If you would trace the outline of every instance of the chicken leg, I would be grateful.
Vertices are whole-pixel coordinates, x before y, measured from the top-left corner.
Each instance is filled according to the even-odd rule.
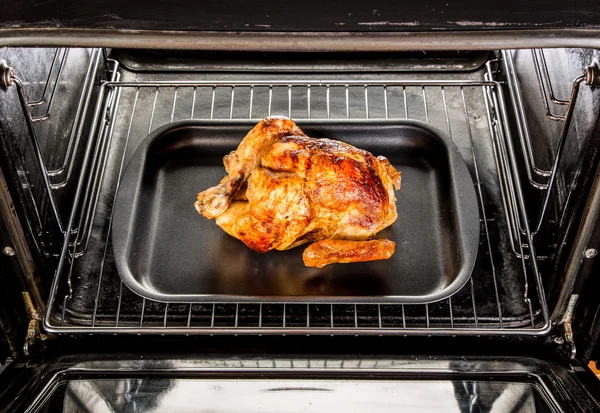
[[[384,239],[361,241],[328,239],[316,242],[307,247],[302,256],[305,266],[321,268],[328,264],[337,263],[342,263],[361,262],[386,259],[390,258],[393,254],[395,249],[395,242]]]

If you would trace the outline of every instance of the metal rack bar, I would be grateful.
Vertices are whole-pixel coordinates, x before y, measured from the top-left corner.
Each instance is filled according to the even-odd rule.
[[[475,325],[475,329],[479,329],[479,321],[477,315],[477,308],[475,296],[474,282],[472,276],[469,281],[470,287],[470,293]]]
[[[217,305],[213,303],[212,305],[211,322],[210,326],[212,330],[215,326],[215,318],[216,310],[215,312],[216,306]]]
[[[106,258],[108,251],[108,241],[105,245],[101,263],[100,266],[100,274],[97,293],[95,300],[94,311],[92,321],[92,326],[96,325],[95,324],[96,317],[99,300],[99,296],[101,289],[101,285],[104,273]],[[131,130],[139,95],[139,89],[137,89],[132,108],[131,117],[125,142],[125,148],[126,148],[131,134]],[[117,313],[117,325],[118,325],[123,293],[123,284],[121,280],[120,285],[120,289]],[[126,151],[125,149],[122,155],[118,173],[118,178],[117,185],[119,184],[122,175]],[[114,211],[114,200],[110,220],[112,222]],[[107,237],[107,240],[110,235],[111,227],[109,226]]]
[[[307,101],[307,118],[310,119],[311,119],[311,90],[310,86],[307,86],[307,95],[306,93]],[[255,87],[252,87],[252,91],[254,88]]]
[[[188,314],[186,327],[189,328],[191,327],[192,313],[193,305],[191,304],[189,304],[189,309]]]
[[[485,324],[489,330],[494,324],[497,325],[497,319],[488,317],[456,317],[456,327],[467,331],[472,328],[470,324],[477,323],[480,325]],[[259,311],[257,324],[254,328],[259,328],[263,327],[263,304],[267,306],[279,306],[283,307],[283,314],[286,318],[282,318],[281,326],[275,328],[284,329],[289,326],[287,321],[288,317],[292,319],[294,324],[300,324],[298,319],[293,320],[286,309],[288,303],[260,303],[251,305],[258,306]],[[215,304],[210,304],[214,309],[211,313],[211,321],[214,317],[216,324],[216,318],[217,311],[221,311],[228,305],[236,309],[231,313],[224,313],[222,316],[239,320],[236,328],[239,328],[240,311],[241,303],[234,303],[228,304],[226,303],[218,310]],[[354,328],[362,329],[359,325],[362,320],[359,315],[359,310],[355,303],[352,315],[349,317],[354,325]],[[188,309],[185,313],[186,328],[192,328],[193,310],[194,304],[187,304]],[[378,328],[389,328],[383,325],[383,320],[381,308],[381,304],[377,304],[377,314],[378,326],[365,327],[371,330]],[[427,315],[431,313],[426,309],[424,322],[426,326],[429,318],[430,325],[434,323],[446,322],[446,320],[437,316]],[[333,308],[334,315],[333,319],[335,320],[335,311],[338,306],[337,304],[327,304],[329,311],[329,327],[331,327],[331,312]],[[522,322],[519,320],[514,321],[511,319],[504,325],[509,328],[521,326]],[[306,328],[310,328],[310,304],[306,304],[307,312],[305,318]],[[403,312],[402,330],[407,328],[406,317],[406,313]],[[164,311],[160,317],[154,317],[154,319],[160,318],[164,325]],[[118,327],[118,322],[113,325],[104,325],[110,328]],[[121,301],[119,301],[117,313],[120,314]],[[235,321],[228,327],[236,327]],[[455,328],[454,320],[451,324],[451,328]],[[295,307],[299,304],[291,304]],[[338,328],[334,324],[334,330]],[[432,333],[438,333],[435,329]],[[148,317],[146,312],[144,318]],[[400,328],[395,327],[397,331]]]
[[[349,86],[347,85],[345,85],[345,94],[346,112],[346,118],[349,119],[350,119],[350,112],[349,93]]]
[[[100,61],[101,53],[101,49],[94,49],[92,53],[82,89],[82,92],[78,103],[74,120],[70,133],[66,151],[60,166],[56,169],[47,171],[50,176],[55,176],[63,174],[66,170],[67,176],[62,182],[52,184],[53,189],[57,189],[63,187],[68,183],[70,179],[75,158],[74,154],[77,152],[83,130],[83,120],[87,114],[92,95],[92,88],[94,84],[93,80],[97,73]]]
[[[231,88],[231,101],[230,106],[229,119],[233,119],[234,98],[235,94],[235,86],[234,84]],[[290,103],[290,112],[291,110],[291,101]]]
[[[143,298],[142,301],[142,310],[140,316],[139,326],[140,328],[143,327],[145,311],[146,309],[146,298]],[[214,315],[214,310],[213,313]]]
[[[63,71],[65,62],[67,60],[70,49],[57,49],[51,65],[41,98],[38,101],[28,102],[28,107],[32,108],[37,107],[47,102],[47,109],[43,115],[36,116],[32,116],[32,122],[36,122],[45,120],[49,118],[51,113],[53,103],[56,90],[59,83],[60,77]],[[59,66],[55,81],[49,98],[46,97],[47,92],[57,59],[60,50],[64,51],[62,57],[60,60]]]
[[[175,110],[177,98],[177,94],[178,88],[176,87],[175,86],[173,98],[173,103],[171,113],[170,121],[173,122],[175,113]]]
[[[365,115],[368,120],[369,117],[369,104],[368,91],[368,87],[369,86],[365,85],[364,90],[365,109]]]
[[[214,110],[215,96],[216,88],[214,85],[212,89],[210,112],[210,119],[213,119],[214,114]],[[270,108],[270,105],[269,106]],[[270,109],[269,110],[270,112]]]
[[[34,211],[33,216],[37,218],[41,225],[41,216],[45,215],[42,210],[49,206],[59,232],[64,235],[65,230],[53,190],[61,188],[68,183],[82,131],[83,125],[91,97],[94,77],[98,67],[100,54],[100,49],[93,49],[90,55],[90,59],[84,79],[81,93],[78,103],[74,120],[69,135],[69,139],[61,167],[57,169],[48,169],[42,153],[40,141],[34,123],[48,119],[51,113],[58,85],[69,55],[69,49],[56,49],[41,98],[35,101],[27,101],[23,83],[9,68],[4,69],[14,74],[10,77],[10,84],[16,85],[18,96],[25,118],[28,134],[34,150],[34,154],[42,177],[45,194],[44,202],[40,206],[31,192],[30,196]],[[40,106],[47,102],[46,113],[37,117],[32,114],[32,109]],[[65,167],[69,170],[64,181],[57,183],[52,182],[50,178],[61,174],[65,171]],[[57,63],[58,68],[53,85],[51,85]],[[34,238],[36,244],[43,248],[43,244]],[[61,50],[62,56],[59,60]],[[48,251],[43,252],[49,255]]]
[[[39,99],[32,101],[28,101],[28,107],[35,107],[40,105],[46,102],[46,95],[47,91],[53,71],[59,56],[60,52],[66,50],[63,48],[56,48],[48,73],[48,74],[41,97]]]
[[[581,85],[586,79],[585,75],[581,75],[573,81],[571,93],[563,126],[556,150],[550,176],[542,204],[538,219],[533,231],[534,235],[538,233],[545,218],[550,198],[556,179],[559,164],[562,158],[564,147],[566,141],[579,91]]]
[[[331,118],[330,111],[330,86],[329,83],[326,87],[326,102],[327,114],[327,118],[329,119]]]
[[[288,87],[288,117],[291,118],[292,116],[292,87],[290,84]]]
[[[332,327],[321,328],[308,325],[304,327],[266,327],[262,325],[258,327],[239,327],[234,330],[233,326],[218,327],[214,325],[215,318],[213,313],[210,327],[195,327],[171,326],[167,328],[160,326],[144,326],[140,318],[139,327],[113,326],[78,327],[64,326],[60,327],[52,326],[46,326],[47,331],[60,334],[79,334],[83,333],[92,334],[146,334],[151,335],[155,334],[184,335],[196,334],[229,335],[233,334],[244,335],[319,335],[323,334],[348,335],[369,335],[392,336],[404,335],[419,336],[515,336],[538,336],[545,335],[550,329],[550,325],[539,328],[505,328],[501,330],[494,328],[483,328],[479,324],[477,328],[456,326],[451,329],[440,329],[436,327],[427,328],[421,327],[400,328],[388,327],[383,324],[379,327]],[[144,302],[142,315],[143,317],[146,307],[144,298]]]
[[[519,121],[517,123],[525,167],[530,183],[535,189],[545,190],[538,216],[532,228],[532,234],[534,238],[541,229],[547,214],[549,203],[557,177],[558,169],[562,159],[564,149],[581,84],[591,85],[597,81],[596,77],[588,75],[596,69],[593,65],[585,69],[584,74],[575,79],[572,84],[569,100],[564,100],[556,98],[551,82],[545,57],[542,49],[534,49],[531,53],[538,81],[541,97],[545,107],[547,117],[552,120],[564,122],[557,142],[557,146],[552,161],[550,170],[543,170],[535,166],[535,161],[522,98],[518,79],[514,65],[514,57],[511,51],[502,51],[504,67],[507,73],[510,96],[515,113]],[[566,106],[566,112],[564,116],[557,116],[551,112],[549,102],[559,105]],[[547,182],[541,183],[533,179],[532,172],[547,178]],[[524,228],[519,224],[520,233],[524,233]]]
[[[568,105],[569,100],[556,99],[550,79],[545,57],[544,53],[542,49],[532,49],[531,52],[539,87],[541,97],[546,110],[546,116],[550,119],[556,121],[565,121],[565,116],[561,115],[557,115],[553,113],[550,107],[550,102],[559,105]]]
[[[407,328],[406,318],[405,305],[403,304],[401,305],[402,317],[402,328],[405,329]]]
[[[64,228],[49,178],[47,170],[43,157],[36,131],[34,127],[32,118],[28,104],[26,99],[22,81],[15,75],[11,76],[12,80],[16,86],[20,103],[23,111],[30,139],[33,146],[36,159],[39,168],[42,173],[42,177],[47,196],[49,200],[53,216],[55,220],[60,232],[64,234]]]
[[[425,116],[426,122],[429,123],[429,116],[427,103],[426,92],[424,85],[422,88],[423,100]]]
[[[160,88],[156,87],[152,109],[150,120],[147,133],[148,133],[149,135],[152,130],[153,123],[155,114],[156,106],[159,90],[159,89]]]
[[[461,87],[461,95],[467,128],[474,168],[476,180],[477,195],[481,206],[484,205],[478,162],[477,161],[471,128],[469,114],[467,106],[463,87]],[[493,277],[494,291],[495,296],[500,328],[503,328],[502,312],[495,267],[493,257],[494,256],[491,243],[487,217],[485,209],[482,207],[481,210],[487,243],[488,251],[490,257],[492,276]]]
[[[86,213],[81,215],[78,227],[78,235],[75,242],[77,246],[84,244],[83,251],[75,251],[75,256],[81,256],[87,251],[91,234],[93,223],[93,219],[97,209],[99,197],[107,162],[108,154],[107,148],[111,145],[113,135],[114,123],[113,119],[119,104],[121,91],[117,91],[111,94],[107,100],[109,109],[106,114],[107,120],[106,126],[101,134],[103,143],[100,150],[103,155],[97,164],[94,174],[94,183],[90,188],[91,200],[85,209]],[[114,72],[117,79],[118,77],[118,72]]]
[[[102,83],[106,87],[184,87],[203,87],[210,86],[214,88],[230,87],[235,86],[260,86],[264,87],[289,86],[321,86],[326,88],[333,86],[392,86],[402,86],[407,87],[414,86],[418,87],[427,86],[449,87],[472,86],[497,86],[501,85],[497,81],[463,80],[401,80],[395,79],[373,80],[352,80],[324,79],[322,80],[270,80],[266,81],[260,80],[244,80],[220,81],[216,84],[212,80],[189,81],[180,80],[178,81],[141,81],[137,82],[123,81],[110,81]]]
[[[365,117],[392,118],[390,88],[397,85],[403,105],[396,100],[406,116],[419,110],[409,108],[414,97],[406,87],[415,87],[428,121],[433,107],[441,111],[445,125],[452,138],[455,122],[460,120],[448,105],[448,94],[458,94],[474,172],[474,180],[483,217],[482,224],[484,247],[491,256],[484,265],[490,265],[492,295],[497,315],[480,312],[475,295],[476,278],[471,279],[465,291],[472,307],[470,315],[456,305],[452,297],[445,300],[448,305],[446,315],[438,314],[439,310],[431,305],[420,306],[419,316],[408,313],[404,305],[373,305],[373,313],[369,313],[368,304],[359,306],[326,302],[325,318],[318,304],[309,304],[263,303],[244,305],[238,303],[201,305],[187,304],[180,312],[177,306],[158,307],[140,296],[141,308],[138,314],[139,326],[123,321],[125,288],[119,280],[119,295],[111,314],[101,313],[98,305],[102,298],[98,294],[88,323],[65,320],[64,306],[62,315],[56,315],[58,283],[69,283],[74,261],[83,257],[75,255],[70,261],[71,271],[64,271],[69,249],[64,246],[60,263],[51,290],[51,297],[45,319],[46,330],[59,333],[219,334],[260,334],[283,334],[474,335],[543,335],[549,328],[546,304],[538,290],[539,302],[526,297],[530,303],[526,321],[519,317],[505,316],[499,296],[489,224],[481,182],[478,158],[470,123],[471,116],[465,94],[467,90],[478,91],[484,99],[490,127],[489,136],[495,155],[502,195],[502,205],[507,209],[518,208],[517,212],[504,211],[507,217],[520,222],[527,229],[520,185],[514,184],[514,154],[504,141],[511,140],[500,83],[491,80],[479,81],[385,81],[258,80],[252,81],[119,82],[113,80],[102,85],[84,158],[84,170],[94,171],[94,164],[102,170],[105,153],[112,145],[106,140],[114,119],[124,119],[125,143],[120,155],[119,171],[113,191],[118,190],[126,152],[139,110],[149,114],[148,126],[135,124],[149,133],[167,119],[175,120],[177,101],[189,95],[191,99],[191,117],[195,117],[197,87],[211,88],[210,119],[216,115],[216,100],[225,105],[228,117],[235,119],[260,113],[258,93],[268,92],[267,110],[271,112],[275,99],[272,87],[287,88],[285,103],[289,115],[296,97],[307,96],[305,118],[316,119],[317,110],[312,110],[311,93],[315,87],[325,89],[325,109],[318,117],[333,117],[331,87],[344,88],[344,99],[350,100],[349,86],[364,87],[363,96],[358,98],[365,107]],[[516,236],[514,247],[520,254],[525,283],[531,276],[539,291],[541,284],[534,249],[529,247],[530,233],[518,229],[509,233]],[[76,195],[76,213],[88,211],[87,205],[97,203],[97,196],[86,199],[87,187],[94,186],[95,174],[81,174]],[[250,87],[249,111],[237,109],[245,99],[235,97],[235,87]],[[104,268],[109,245],[105,243],[102,250],[103,259],[95,293],[100,291],[107,275]],[[124,114],[117,104],[118,93],[127,93],[133,103]],[[257,326],[249,327],[244,315],[253,306],[257,306],[258,315]],[[142,89],[150,89],[149,104],[140,109],[139,100]],[[273,327],[273,320],[279,320],[281,312],[274,319],[273,306],[283,306],[283,318]],[[111,211],[108,222],[101,225],[108,230],[103,239],[109,239],[112,216]],[[227,103],[217,96],[217,89],[231,91],[223,97]],[[159,93],[162,88],[173,88],[173,96]],[[434,93],[443,95],[440,103],[430,101]],[[70,216],[68,230],[69,234],[78,215]],[[299,316],[294,312],[303,305],[307,306],[305,314]],[[126,319],[131,321],[136,316],[128,309]],[[522,254],[523,243],[529,249],[529,255]],[[383,88],[383,94],[375,93],[376,89]],[[297,118],[303,111],[297,113],[294,105],[294,114]],[[306,89],[305,94],[298,92],[301,87]],[[204,308],[199,314],[194,308]],[[350,116],[348,104],[346,114]]]
[[[497,98],[494,98],[494,91],[490,88],[483,87],[485,105],[491,134],[493,142],[492,148],[497,169],[504,172],[499,176],[499,184],[502,196],[502,200],[503,208],[507,222],[509,225],[509,236],[512,250],[517,258],[530,258],[521,254],[523,244],[521,238],[525,231],[522,229],[520,212],[517,206],[514,184],[510,178],[510,173],[508,163],[508,157],[505,151],[501,150],[501,145],[507,138],[504,134],[504,128],[498,126],[498,122],[493,121],[493,107],[498,104]],[[490,80],[493,76],[493,71],[488,61],[487,68],[486,78]]]
[[[552,171],[544,170],[536,166],[528,124],[526,119],[521,90],[514,63],[514,56],[512,51],[502,51],[503,61],[505,71],[508,78],[509,90],[510,97],[518,119],[517,128],[523,154],[524,154],[525,169],[530,183],[535,189],[546,189],[548,184],[538,182],[534,179],[533,174],[545,177],[549,177]]]
[[[192,106],[191,110],[190,119],[192,119],[194,118],[194,114],[196,102],[196,99],[197,87],[194,87],[193,92]],[[250,107],[250,111],[251,113],[251,109]]]
[[[568,105],[569,100],[560,99],[556,98],[550,78],[549,72],[546,59],[545,54],[543,49],[533,49],[532,52],[533,54],[537,53],[539,62],[541,63],[539,68],[548,86],[549,92],[549,97],[552,102],[559,105]],[[538,68],[536,64],[536,71]]]
[[[504,130],[507,138],[505,142],[508,150],[512,175],[512,181],[514,181],[519,209],[523,217],[527,217],[527,210],[522,189],[520,180],[515,177],[519,176],[519,169],[516,155],[511,137],[507,116],[505,111],[501,111],[500,114],[502,118]],[[540,302],[546,304],[546,298],[536,256],[535,247],[533,243],[533,233],[530,228],[528,220],[524,219],[525,234],[529,250],[529,254],[531,258],[528,262],[530,263],[536,284],[536,289]],[[550,324],[547,305],[542,305],[541,307],[543,318],[545,321],[545,327],[549,327]],[[498,88],[497,91],[500,107],[506,107],[502,88]],[[529,298],[525,294],[525,298],[528,303],[533,328],[535,324],[533,313],[532,304]],[[524,274],[526,281],[527,281],[526,263],[524,259],[523,248],[523,244],[520,244]]]
[[[334,319],[333,308],[333,304],[330,304],[330,325],[331,329],[334,329]]]
[[[67,229],[64,233],[64,239],[58,264],[50,291],[47,308],[51,309],[55,303],[58,289],[58,281],[63,271],[68,256],[69,240],[71,233],[78,211],[79,204],[81,200],[83,188],[85,184],[84,176],[86,175],[92,156],[92,149],[96,140],[95,136],[100,116],[100,113],[105,92],[105,88],[100,88],[97,104],[95,109],[87,143],[82,161],[81,172],[75,191],[72,208],[67,225]],[[50,327],[50,320],[53,314],[49,309],[46,314],[47,323]],[[69,294],[71,294],[70,283],[69,285]],[[67,280],[69,284],[70,276]],[[74,262],[73,258],[70,262]]]
[[[495,139],[495,153],[501,161],[497,164],[501,166],[507,178],[506,180],[509,184],[507,190],[513,203],[519,203],[519,208],[515,213],[518,217],[519,213],[526,217],[523,204],[523,196],[519,181],[514,182],[514,161],[509,154],[508,145],[512,145],[512,138],[509,130],[505,124],[504,127],[496,129],[499,139]],[[524,244],[521,240],[521,231],[517,231],[515,236],[517,241],[516,248],[513,243],[513,253],[520,259],[523,277],[524,288],[523,299],[528,308],[531,322],[531,327],[534,328],[534,313],[531,301],[529,297],[529,282],[527,274],[527,264],[526,259],[531,258],[524,254],[524,246],[529,247],[532,237],[529,230],[528,220],[524,219],[526,227],[526,233],[528,243]],[[504,104],[502,94],[492,91],[488,95],[491,100],[493,105]],[[537,279],[541,284],[541,280],[537,266],[537,261],[534,253],[532,257],[535,262],[535,266],[533,268]],[[503,111],[502,116],[506,117],[506,113]]]
[[[269,86],[269,91],[268,110],[268,116],[271,116],[272,104],[272,94],[273,90],[272,89],[272,85]],[[213,119],[212,113],[212,109],[213,107],[211,104],[211,115],[210,119]],[[214,93],[213,94],[213,104],[214,102]],[[214,87],[213,90],[214,91]]]
[[[89,201],[85,203],[79,218],[78,225],[72,232],[77,233],[77,236],[72,245],[78,246],[84,243],[84,247],[83,251],[77,252],[75,247],[73,254],[76,256],[81,256],[87,251],[87,247],[95,213],[103,175],[104,175],[109,146],[112,138],[112,131],[114,127],[113,120],[120,96],[120,91],[109,91],[105,105],[104,118],[99,134],[101,144],[97,147],[91,169],[94,178],[87,187],[85,199]],[[115,80],[119,78],[118,67],[118,63],[115,62],[112,78]]]
[[[406,84],[402,84],[403,94],[405,118],[409,119],[409,115],[407,99]],[[436,85],[431,85],[434,86],[438,86]]]
[[[387,86],[388,85],[384,86],[384,107],[385,115],[386,119],[389,119],[389,112],[388,95],[388,91]],[[347,100],[347,96],[346,94],[346,98]]]
[[[306,327],[307,329],[311,327],[310,324],[310,305],[308,302],[306,305],[307,310],[306,315],[307,313],[306,320]],[[261,310],[263,304],[261,302]],[[262,319],[262,312],[261,314],[261,321]],[[261,325],[262,327],[262,322]]]
[[[448,109],[446,97],[446,93],[444,88],[443,86],[441,87],[444,110],[445,117],[447,130],[449,135],[452,137],[449,114],[448,113]]]
[[[261,302],[259,305],[259,315],[258,328],[262,328],[262,317],[263,305]],[[308,303],[307,305],[307,315],[308,313]],[[307,318],[307,324],[308,322],[308,316]],[[308,328],[308,325],[307,326]]]
[[[248,119],[252,119],[253,100],[254,96],[254,88],[252,85],[250,88],[250,99],[249,104]],[[309,88],[307,92],[308,106],[308,111],[309,115],[308,115],[310,118],[310,90]]]
[[[119,297],[118,301],[116,314],[115,327],[119,327],[119,321],[121,310],[123,291],[123,283],[124,282],[120,281],[119,293]],[[190,319],[191,317],[191,306],[190,304]],[[189,323],[186,327],[190,327]],[[65,306],[66,308],[66,303]]]
[[[452,303],[452,297],[451,295],[448,299],[449,310],[450,322],[450,328],[453,329],[454,329],[455,326],[454,321]]]

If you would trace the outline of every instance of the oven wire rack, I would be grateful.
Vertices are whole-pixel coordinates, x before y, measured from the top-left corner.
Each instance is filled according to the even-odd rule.
[[[22,81],[5,67],[1,68],[17,88],[38,163],[43,174],[50,207],[64,239],[51,289],[44,322],[47,331],[57,333],[215,334],[276,334],[525,335],[544,334],[550,329],[550,322],[539,267],[533,241],[543,222],[563,144],[567,136],[580,84],[590,84],[590,76],[583,75],[574,81],[569,101],[556,98],[542,50],[531,50],[548,119],[565,122],[551,171],[536,166],[514,65],[513,51],[503,51],[497,60],[488,62],[485,80],[328,80],[150,81],[121,82],[118,64],[99,49],[91,50],[90,61],[63,162],[58,167],[48,167],[44,162],[34,124],[49,118],[55,90],[70,49],[56,49],[42,98],[27,101]],[[158,303],[136,296],[141,311],[127,314],[123,298],[134,294],[120,281],[114,307],[101,308],[103,282],[116,274],[105,275],[109,254],[110,211],[107,222],[97,222],[102,197],[114,198],[130,145],[163,124],[182,119],[259,119],[272,114],[285,115],[299,119],[419,119],[430,123],[430,114],[437,110],[443,114],[441,127],[454,139],[457,128],[469,138],[460,150],[470,166],[480,206],[482,245],[479,252],[493,288],[491,293],[494,311],[478,315],[477,285],[480,281],[476,273],[459,293],[440,302],[416,306],[384,304],[356,305],[330,303],[306,304],[267,302],[259,304],[193,304],[179,305]],[[90,253],[89,245],[99,227],[104,242],[100,254],[100,265],[93,309],[82,317],[69,317],[67,308],[73,294],[72,286],[76,263]],[[71,210],[67,224],[63,223],[54,201],[53,191],[66,185],[70,179],[101,57],[111,70],[109,79],[100,85]],[[502,266],[492,239],[502,230],[508,235],[510,248],[522,273],[522,300],[527,310],[522,317],[506,316],[499,277]],[[528,217],[519,175],[519,155],[525,160],[530,185],[547,193],[538,220],[531,221]],[[516,115],[518,141],[514,139],[509,126],[504,83],[494,80],[501,67],[506,76],[510,102]],[[500,197],[493,200],[482,181],[491,159]],[[458,314],[456,302],[461,295],[468,298],[472,311],[470,315]],[[486,138],[493,153],[482,162],[477,143]],[[495,203],[508,228],[501,228],[490,206]],[[107,171],[109,160],[116,156],[117,177]],[[565,115],[557,115],[551,111],[550,105],[567,107]],[[485,105],[484,116],[474,116],[473,106]],[[43,115],[33,115],[32,110],[45,104],[47,109]],[[520,142],[522,151],[518,152],[512,142]],[[451,113],[463,113],[458,121]],[[481,137],[481,122],[487,125]],[[139,125],[144,118],[147,126]]]
[[[100,333],[247,334],[430,334],[468,335],[473,334],[542,334],[550,327],[535,251],[531,246],[531,236],[519,180],[512,178],[516,172],[516,156],[507,122],[502,86],[494,81],[426,81],[254,80],[221,82],[201,81],[104,82],[100,91],[83,163],[84,174],[78,184],[73,211],[68,222],[65,240],[45,320],[47,331],[71,333],[94,332]],[[186,101],[188,118],[196,118],[200,94],[207,105],[206,118],[215,119],[215,106],[223,108],[223,98],[228,102],[228,119],[258,119],[273,114],[283,114],[299,119],[409,118],[413,110],[410,97],[416,88],[422,96],[422,108],[426,122],[434,105],[427,96],[440,94],[447,133],[452,136],[453,119],[449,116],[448,93],[458,94],[464,118],[460,121],[466,126],[474,181],[481,210],[482,233],[490,262],[496,317],[478,317],[474,278],[465,286],[473,309],[472,317],[454,316],[453,298],[444,299],[448,314],[440,316],[435,303],[420,306],[424,313],[423,322],[411,323],[407,305],[349,305],[331,303],[313,304],[280,303],[183,305],[153,303],[143,297],[138,321],[133,321],[123,313],[122,300],[128,289],[121,281],[113,320],[107,319],[99,304],[109,246],[110,221],[103,226],[106,231],[95,301],[91,319],[72,326],[66,313],[72,291],[67,291],[61,302],[57,293],[60,280],[71,284],[76,261],[87,253],[109,154],[108,148],[115,146],[115,119],[120,118],[127,131],[121,143],[116,183],[110,192],[116,192],[125,164],[126,154],[131,143],[163,124],[180,118],[181,104]],[[479,93],[486,107],[487,121],[494,154],[507,221],[524,227],[525,233],[513,231],[517,241],[513,242],[523,271],[524,301],[528,309],[526,317],[519,320],[504,317],[496,271],[498,266],[493,260],[494,255],[489,226],[494,222],[488,218],[473,135],[467,95]],[[145,116],[148,124],[134,139],[132,132],[134,123]],[[350,99],[361,99],[365,109],[357,115]],[[133,100],[127,113],[121,115],[119,104],[124,99]],[[333,95],[342,96],[343,105],[332,105]],[[274,101],[281,102],[282,95],[288,106],[274,108]],[[162,313],[162,321],[155,316],[157,305]],[[302,96],[302,108],[298,107],[298,96]],[[529,246],[527,255],[523,251],[523,245]]]
[[[532,232],[533,238],[538,234],[548,216],[549,203],[556,185],[557,174],[563,155],[570,127],[580,90],[582,84],[592,87],[600,86],[600,80],[598,76],[600,68],[595,64],[585,67],[582,74],[573,80],[568,101],[556,97],[549,73],[544,50],[540,49],[532,49],[531,54],[542,100],[547,118],[553,121],[562,122],[562,127],[553,156],[550,169],[543,169],[537,166],[520,89],[519,81],[515,67],[514,51],[508,50],[502,51],[502,62],[506,74],[510,97],[518,119],[517,124],[522,157],[529,183],[533,188],[543,191],[543,198],[539,213],[532,226]],[[566,107],[564,115],[559,115],[552,111],[553,107]],[[567,206],[563,205],[563,209]]]

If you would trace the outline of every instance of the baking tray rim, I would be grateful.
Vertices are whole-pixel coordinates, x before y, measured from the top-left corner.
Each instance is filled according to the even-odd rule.
[[[480,217],[479,204],[471,175],[465,161],[454,142],[446,132],[423,121],[412,119],[342,119],[306,119],[294,120],[301,128],[305,125],[372,125],[389,126],[400,125],[424,129],[429,133],[438,136],[444,143],[450,167],[460,165],[460,170],[452,173],[452,181],[463,182],[459,179],[454,179],[457,173],[468,175],[469,185],[461,189],[462,196],[456,196],[452,199],[459,204],[458,210],[469,208],[474,209],[472,222],[465,222],[464,218],[458,219],[457,225],[462,239],[472,239],[473,249],[462,248],[464,262],[453,281],[443,288],[430,294],[418,295],[332,296],[328,297],[311,295],[293,296],[210,294],[161,294],[146,288],[133,276],[127,263],[126,254],[114,254],[118,275],[126,286],[133,292],[146,299],[166,304],[236,304],[240,303],[271,304],[325,304],[396,305],[400,304],[413,305],[431,304],[451,297],[463,288],[471,278],[477,260],[480,240]],[[140,155],[141,150],[147,151],[155,139],[167,133],[171,133],[181,128],[200,126],[248,126],[248,131],[262,119],[188,119],[168,123],[154,130],[141,141],[124,168],[121,178],[125,176],[132,161]],[[121,186],[117,189],[113,209],[116,210],[122,195]],[[116,244],[114,227],[116,220],[111,223],[111,239],[114,250]],[[129,236],[122,239],[125,246]],[[454,214],[457,216],[472,214]],[[464,234],[472,230],[473,234]]]

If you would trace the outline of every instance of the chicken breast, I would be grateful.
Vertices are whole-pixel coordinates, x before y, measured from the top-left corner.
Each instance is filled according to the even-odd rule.
[[[199,213],[208,219],[215,218],[217,225],[255,251],[264,252],[274,249],[284,250],[315,241],[303,254],[304,265],[319,267],[333,263],[348,263],[390,258],[394,251],[394,242],[387,240],[373,239],[376,234],[393,223],[397,218],[395,190],[400,189],[400,173],[383,156],[375,157],[370,153],[343,142],[327,139],[314,139],[306,136],[290,118],[272,117],[263,120],[250,131],[235,151],[224,157],[224,164],[228,175],[216,186],[198,194],[195,206]]]

